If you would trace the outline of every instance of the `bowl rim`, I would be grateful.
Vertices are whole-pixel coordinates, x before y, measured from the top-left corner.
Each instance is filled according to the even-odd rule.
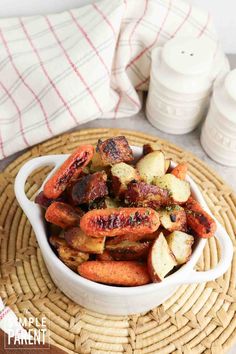
[[[206,239],[199,239],[197,244],[188,262],[180,267],[177,271],[170,275],[162,281],[158,283],[154,283],[133,287],[121,287],[103,284],[94,282],[83,277],[73,271],[62,262],[54,252],[48,241],[46,232],[45,223],[42,217],[42,208],[33,201],[29,201],[33,208],[30,210],[29,206],[20,204],[27,216],[31,224],[34,231],[45,262],[47,264],[49,259],[51,263],[53,262],[58,271],[66,276],[79,285],[83,286],[83,287],[103,294],[116,296],[121,295],[139,295],[148,293],[170,285],[184,284],[185,282],[183,278],[187,274],[191,273],[201,254],[206,243]],[[186,180],[190,183],[191,191],[192,193],[202,206],[209,210],[203,197],[198,187],[191,177],[187,175]],[[51,157],[57,157],[61,164],[70,154],[60,154],[58,155],[51,155]],[[142,150],[141,146],[131,146],[134,153],[134,155],[141,154]],[[38,192],[42,191],[43,187],[46,182],[54,172],[54,168],[47,176]],[[42,160],[49,157],[50,155],[39,157],[44,165]],[[171,167],[175,167],[178,163],[171,161]],[[19,192],[15,191],[18,199]]]

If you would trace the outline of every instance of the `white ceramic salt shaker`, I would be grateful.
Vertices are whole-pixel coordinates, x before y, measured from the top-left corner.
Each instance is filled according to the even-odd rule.
[[[229,166],[236,166],[236,69],[235,69],[216,82],[214,89],[208,114],[201,133],[201,144],[208,155],[217,162]]]
[[[213,71],[213,64],[217,50],[217,43],[204,38],[191,38],[185,37],[183,38],[174,38],[167,42],[163,48],[157,48],[153,50],[149,89],[146,108],[146,114],[149,121],[157,128],[167,133],[174,134],[184,134],[189,132],[196,128],[206,112],[214,78]]]

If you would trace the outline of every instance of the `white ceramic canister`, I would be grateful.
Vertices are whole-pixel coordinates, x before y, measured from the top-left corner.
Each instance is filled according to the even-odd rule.
[[[214,160],[224,165],[231,166],[236,166],[236,69],[227,74],[215,83],[209,111],[205,122],[202,129],[201,138],[201,144],[208,155]]]
[[[163,48],[155,48],[152,52],[152,60],[149,89],[146,107],[146,115],[150,122],[157,128],[165,132],[173,134],[184,134],[194,130],[205,114],[208,106],[214,75],[213,63],[216,59],[217,47],[216,43],[207,39],[183,37],[185,38],[174,38],[167,42]],[[220,67],[219,62],[224,60],[222,55],[217,61],[217,66]]]

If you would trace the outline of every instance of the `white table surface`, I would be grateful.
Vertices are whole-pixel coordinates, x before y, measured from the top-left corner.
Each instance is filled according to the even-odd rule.
[[[194,131],[188,134],[180,136],[176,136],[168,134],[163,133],[157,129],[152,126],[147,120],[145,116],[144,112],[140,112],[140,113],[133,117],[114,120],[104,119],[98,120],[81,125],[78,130],[82,129],[95,128],[119,128],[139,131],[145,133],[153,135],[170,141],[190,151],[203,161],[212,167],[234,190],[236,193],[236,168],[228,167],[223,166],[211,160],[206,154],[202,148],[200,144],[199,138],[200,134],[200,127]],[[18,156],[24,152],[20,152],[10,157],[0,161],[0,172],[5,167]],[[232,68],[236,68],[236,55],[234,56],[229,56]],[[228,354],[236,354],[236,345],[227,353]]]

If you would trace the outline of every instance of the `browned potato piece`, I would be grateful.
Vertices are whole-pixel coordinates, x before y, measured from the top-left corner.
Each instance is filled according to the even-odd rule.
[[[150,277],[148,273],[146,265],[140,263],[135,261],[89,261],[81,264],[78,268],[78,273],[83,277],[96,282],[114,285],[127,286],[138,286],[150,283],[151,281]]]
[[[127,185],[132,181],[138,181],[140,178],[137,171],[136,172],[135,168],[125,163],[121,162],[112,166],[111,170],[112,180],[112,189],[115,195],[120,197],[124,197],[124,194],[127,188]]]
[[[84,176],[71,186],[68,192],[70,200],[74,206],[75,205],[84,204],[93,202],[95,199],[103,197],[107,195],[108,193],[108,189],[106,184],[107,178],[107,174],[103,171],[101,172],[97,172],[93,174],[89,174]]]
[[[159,211],[161,224],[165,229],[171,232],[177,230],[181,231],[185,231],[187,226],[186,214],[184,209],[181,207],[177,205],[172,205],[174,206],[166,207],[166,208]]]
[[[61,246],[68,246],[66,240],[62,237],[53,235],[49,237],[49,242],[53,247],[57,249]]]
[[[95,151],[92,159],[91,162],[90,168],[91,172],[94,172],[104,170],[104,169],[106,165],[103,161],[102,162],[101,155],[97,152]]]
[[[101,237],[93,238],[89,236],[88,236],[78,227],[74,227],[66,230],[64,236],[65,234],[65,239],[68,244],[68,245],[77,250],[85,252],[99,254],[103,253],[105,245],[105,237]]]
[[[129,261],[134,260],[139,260],[139,261],[147,257],[148,251],[150,247],[150,243],[149,241],[141,243],[137,242],[124,241],[120,243],[115,245],[106,245],[106,249],[108,250],[110,254],[113,258],[114,259],[118,261],[123,260]]]
[[[152,183],[153,179],[156,177],[163,176],[165,173],[165,157],[163,152],[161,151],[154,151],[144,156],[137,162],[136,167],[142,180],[146,182],[147,183]]]
[[[151,143],[145,144],[143,146],[143,155],[146,155],[154,151],[161,151],[162,148],[161,145],[156,142]]]
[[[120,207],[120,205],[119,201],[113,199],[109,197],[106,197],[104,201],[104,207],[107,208],[116,208]]]
[[[71,269],[75,271],[77,271],[78,266],[89,259],[89,254],[75,250],[72,248],[68,246],[66,246],[60,245],[57,249],[58,254],[61,261]]]
[[[182,180],[181,180],[172,174],[166,174],[163,176],[154,178],[153,183],[155,185],[168,190],[170,196],[173,201],[173,203],[181,204],[186,202],[190,196],[191,192],[190,190],[190,186],[189,182]]]
[[[149,273],[154,283],[155,282],[159,282],[163,280],[164,278],[177,264],[176,260],[167,243],[166,239],[162,233],[160,233],[158,237],[154,242],[151,248],[150,249],[148,257],[148,267]]]
[[[77,270],[78,265],[85,261],[87,261],[89,257],[89,255],[85,253],[75,250],[69,246],[64,238],[57,236],[51,236],[49,239],[50,244],[57,250],[59,258],[60,258],[63,263],[64,263],[70,268],[75,271]]]
[[[171,163],[171,159],[165,159],[165,173],[167,173],[170,167]]]
[[[170,203],[170,199],[168,190],[160,188],[160,187],[148,184],[144,182],[130,182],[125,193],[125,203],[134,206],[142,206],[154,208],[154,209],[159,207],[163,205],[167,205]]]
[[[171,250],[174,255],[178,265],[182,265],[188,261],[192,253],[192,246],[194,242],[194,238],[193,236],[183,232],[179,231],[174,231],[166,237],[167,242]]]
[[[132,151],[128,143],[127,139],[123,136],[119,136],[117,137],[111,138],[104,141],[99,140],[97,146],[97,152],[100,154],[103,164],[107,165],[111,165],[122,162],[130,162],[134,159]]]

